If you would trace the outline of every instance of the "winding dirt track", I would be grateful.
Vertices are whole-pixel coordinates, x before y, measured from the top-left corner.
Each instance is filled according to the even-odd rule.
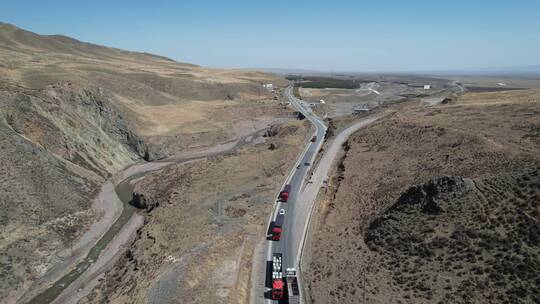
[[[55,282],[74,268],[78,262],[85,258],[90,251],[112,226],[122,213],[123,205],[115,188],[119,184],[129,179],[140,178],[149,173],[169,165],[185,163],[220,155],[227,155],[244,146],[257,143],[259,138],[263,135],[270,125],[237,139],[219,144],[206,150],[194,152],[182,155],[178,155],[165,159],[153,162],[139,163],[129,166],[105,182],[94,202],[94,208],[99,218],[81,238],[74,247],[72,247],[61,262],[53,267],[53,271],[44,277],[39,284],[40,287],[25,295],[26,300],[44,291]],[[99,281],[106,271],[112,267],[123,250],[135,236],[136,231],[143,225],[144,217],[135,212],[127,222],[101,252],[98,259],[83,273],[68,286],[60,294],[52,303],[77,303],[80,299],[89,294]]]

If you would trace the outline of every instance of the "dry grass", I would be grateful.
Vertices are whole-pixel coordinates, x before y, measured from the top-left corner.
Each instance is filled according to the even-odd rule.
[[[66,37],[54,36],[41,36],[4,24],[0,24],[0,41],[5,42],[0,48],[0,80],[17,84],[31,88],[41,88],[48,84],[60,82],[70,82],[88,87],[99,87],[114,95],[118,103],[126,107],[126,113],[134,123],[137,132],[146,135],[171,135],[171,133],[184,131],[178,126],[199,122],[199,128],[217,132],[223,125],[210,122],[203,126],[208,117],[207,113],[223,111],[222,104],[229,103],[239,106],[234,110],[239,110],[241,105],[249,105],[256,101],[272,100],[272,94],[260,85],[264,83],[286,85],[286,80],[271,74],[253,71],[211,69],[177,62],[157,56],[123,51],[80,42]]]
[[[529,169],[540,167],[539,115],[540,110],[537,90],[491,93],[467,94],[451,104],[428,108],[413,103],[372,126],[355,134],[349,142],[349,147],[332,178],[315,224],[310,251],[308,280],[313,303],[361,303],[365,299],[367,303],[432,303],[438,301],[456,303],[482,302],[489,295],[491,302],[534,302],[536,282],[526,273],[538,271],[539,246],[527,244],[521,236],[515,237],[511,243],[503,238],[493,239],[493,245],[511,255],[528,254],[527,270],[522,271],[524,276],[505,274],[503,279],[488,275],[502,267],[499,263],[471,262],[468,251],[477,249],[473,242],[458,249],[446,248],[437,249],[435,256],[424,258],[402,248],[412,248],[436,237],[449,237],[461,227],[477,233],[494,230],[508,237],[531,219],[522,212],[536,218],[538,186]],[[460,176],[473,179],[479,189],[472,194],[447,201],[454,209],[449,209],[445,217],[426,216],[422,213],[400,213],[386,210],[395,204],[402,193],[415,184],[423,184],[442,175]],[[393,223],[392,230],[380,245],[367,246],[366,234],[371,223],[382,214]],[[489,218],[497,218],[498,214],[505,215],[491,226],[475,218],[487,213]],[[492,257],[498,254],[496,249],[482,248],[483,255]],[[480,278],[474,267],[485,269],[488,273]],[[523,251],[504,247],[516,243]],[[517,264],[508,264],[515,271],[519,271]],[[498,285],[502,281],[506,282],[505,289]]]

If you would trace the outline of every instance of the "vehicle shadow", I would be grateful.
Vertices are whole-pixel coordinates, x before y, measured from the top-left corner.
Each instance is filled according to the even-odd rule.
[[[283,299],[279,300],[274,300],[274,303],[284,304],[288,304],[289,302],[287,297],[285,296]],[[271,296],[271,291],[266,291],[264,294],[264,298],[267,299],[272,299]]]
[[[272,234],[271,232],[273,227],[274,227],[274,221],[271,221],[267,229],[266,235],[266,239],[269,240],[271,240]]]
[[[265,282],[265,287],[267,288],[271,288],[272,286],[272,261],[266,261],[266,265]]]

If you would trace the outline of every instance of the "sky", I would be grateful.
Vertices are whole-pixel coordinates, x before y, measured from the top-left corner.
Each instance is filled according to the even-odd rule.
[[[144,51],[169,57],[178,61],[213,67],[240,68],[282,68],[336,71],[379,72],[469,70],[540,65],[540,0],[528,1],[469,0],[439,1],[342,1],[338,0],[326,1],[262,1],[256,0],[206,1],[101,1],[64,1],[0,0],[0,20],[39,34],[63,34],[83,41],[135,51]]]

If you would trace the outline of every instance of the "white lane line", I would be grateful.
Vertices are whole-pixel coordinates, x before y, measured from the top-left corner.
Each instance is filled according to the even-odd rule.
[[[270,225],[271,221],[274,220],[277,214],[276,211],[280,209],[281,203],[278,199],[280,191],[284,188],[286,184],[290,183],[293,176],[296,171],[296,167],[299,165],[310,147],[311,143],[309,142],[299,156],[294,166],[291,170],[288,176],[276,195],[273,208],[272,213],[267,223],[266,230]],[[273,241],[267,241],[268,245],[267,246],[267,254],[265,264],[266,268],[266,261],[271,261],[272,257]],[[317,135],[318,128],[315,124],[315,130],[311,136]],[[296,107],[302,107],[295,104],[295,108],[301,112],[303,112]],[[267,299],[267,303],[272,303],[272,300]],[[288,95],[288,97],[290,101],[292,96]],[[266,286],[264,286],[264,291],[266,291]],[[265,272],[266,275],[266,269]]]

